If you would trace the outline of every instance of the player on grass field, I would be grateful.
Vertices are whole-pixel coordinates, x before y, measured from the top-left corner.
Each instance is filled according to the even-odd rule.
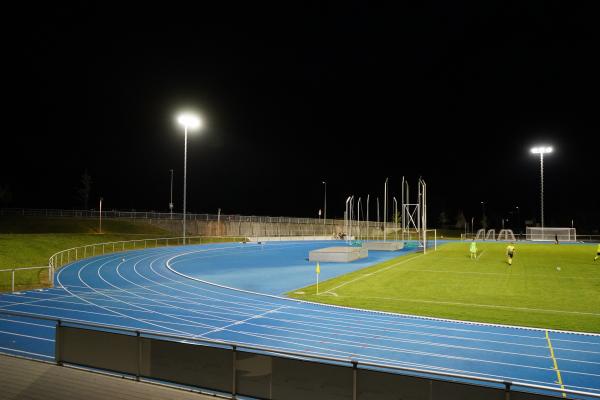
[[[600,259],[600,244],[599,242],[597,249],[597,254],[594,259],[595,262],[599,257]]]
[[[475,240],[476,239],[473,239],[470,245],[470,257],[471,259],[475,258],[476,260],[477,256],[477,246]]]
[[[506,254],[508,258],[508,260],[507,260],[509,265],[512,265],[512,260],[514,255],[515,249],[514,243],[512,242],[507,246],[506,250]]]

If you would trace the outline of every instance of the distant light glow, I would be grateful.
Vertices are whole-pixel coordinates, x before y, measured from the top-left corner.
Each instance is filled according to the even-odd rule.
[[[202,126],[202,120],[198,117],[190,113],[183,113],[185,114],[180,114],[177,119],[178,123],[190,129],[194,129],[199,128]]]
[[[536,154],[544,154],[553,152],[553,148],[548,146],[540,146],[532,148],[531,149],[531,153]]]

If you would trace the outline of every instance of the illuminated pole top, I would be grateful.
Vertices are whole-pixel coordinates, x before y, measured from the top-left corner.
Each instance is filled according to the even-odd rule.
[[[545,154],[553,152],[553,148],[548,146],[541,146],[537,147],[531,148],[531,153],[536,154]]]
[[[189,113],[184,113],[179,115],[177,119],[178,123],[182,125],[187,128],[191,129],[200,128],[202,125],[202,121],[200,118],[193,114]]]

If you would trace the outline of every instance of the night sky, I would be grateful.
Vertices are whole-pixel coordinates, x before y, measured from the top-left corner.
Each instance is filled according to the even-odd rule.
[[[219,6],[204,3],[147,2],[135,6],[77,5],[43,5],[4,10],[11,23],[4,53],[4,117],[0,185],[12,194],[2,207],[82,208],[77,192],[85,169],[92,178],[90,208],[97,207],[97,199],[103,196],[105,209],[168,211],[171,168],[175,170],[174,199],[178,212],[182,202],[184,134],[174,120],[181,109],[196,109],[205,120],[206,129],[188,136],[188,212],[257,215],[315,217],[323,204],[323,180],[327,181],[328,217],[343,217],[345,196],[371,196],[372,216],[377,195],[383,205],[384,178],[389,177],[390,196],[399,197],[401,177],[406,176],[415,194],[419,176],[427,182],[429,225],[437,225],[442,211],[452,224],[460,210],[477,225],[482,213],[481,200],[493,227],[500,228],[500,217],[516,223],[515,206],[519,206],[521,220],[539,220],[540,158],[528,152],[533,145],[550,144],[556,151],[545,158],[545,226],[571,226],[591,232],[600,228],[598,37],[596,13],[568,2],[544,1],[510,2],[417,2],[418,6],[382,7],[362,1],[316,2],[218,2]]]

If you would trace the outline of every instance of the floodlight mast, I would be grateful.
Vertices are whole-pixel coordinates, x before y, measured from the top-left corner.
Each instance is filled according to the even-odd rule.
[[[189,113],[183,113],[178,116],[177,120],[179,124],[184,126],[184,132],[185,136],[184,143],[184,176],[183,199],[183,244],[185,244],[186,238],[186,184],[187,162],[187,137],[188,129],[193,130],[201,127],[202,123],[201,119],[194,115]]]
[[[553,152],[553,148],[549,146],[539,146],[530,149],[531,153],[540,155],[540,174],[541,190],[540,194],[541,204],[541,224],[542,232],[543,234],[544,222],[544,181],[543,166],[543,162],[544,154],[548,154]]]

